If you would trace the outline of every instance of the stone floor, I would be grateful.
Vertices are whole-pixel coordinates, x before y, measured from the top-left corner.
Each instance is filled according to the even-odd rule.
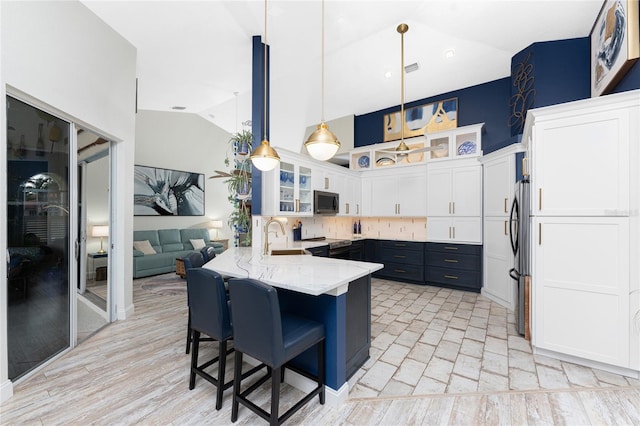
[[[494,391],[513,391],[586,387],[639,386],[640,381],[611,373],[533,354],[530,343],[516,332],[513,313],[496,303],[478,294],[434,287],[406,284],[374,278],[372,289],[372,344],[369,361],[350,380],[350,398],[358,398]]]

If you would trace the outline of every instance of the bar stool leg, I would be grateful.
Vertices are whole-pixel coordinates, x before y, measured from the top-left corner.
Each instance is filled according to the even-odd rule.
[[[280,389],[280,385],[281,371],[285,368],[282,366],[271,369],[271,380],[272,384],[271,389],[271,401],[270,424],[271,426],[275,426],[279,425],[278,416]]]
[[[193,336],[193,346],[191,356],[191,367],[190,374],[189,389],[191,390],[195,388],[196,370],[198,361],[198,357],[200,338],[200,332],[190,329]]]
[[[219,342],[218,372],[218,376],[216,406],[216,410],[220,410],[222,406],[222,402],[225,385],[225,371],[226,367],[227,345],[227,341],[225,340]]]
[[[234,360],[234,372],[233,393],[232,408],[231,421],[235,423],[238,417],[239,404],[238,397],[240,393],[241,376],[242,376],[241,369],[242,371],[242,353],[236,350]]]

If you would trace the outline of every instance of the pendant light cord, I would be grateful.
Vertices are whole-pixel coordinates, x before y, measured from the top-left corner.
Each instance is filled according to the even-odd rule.
[[[325,80],[324,76],[325,62],[325,4],[324,0],[322,0],[322,32],[321,30],[322,38],[322,55],[321,62],[322,60],[321,79],[321,122],[325,122],[325,117],[324,112],[325,108],[324,101],[324,92]]]
[[[263,136],[263,140],[267,140],[267,0],[265,0],[264,9],[264,59],[263,57],[264,65],[264,106]]]
[[[404,91],[404,50],[404,32],[401,32],[401,90],[401,115],[400,119],[401,131],[401,143],[404,142],[404,96],[405,98]]]

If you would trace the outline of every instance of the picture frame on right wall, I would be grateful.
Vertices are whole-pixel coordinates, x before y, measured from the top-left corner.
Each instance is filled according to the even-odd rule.
[[[591,96],[595,97],[609,93],[640,56],[640,29],[638,0],[605,0],[592,29],[590,34],[591,76]]]

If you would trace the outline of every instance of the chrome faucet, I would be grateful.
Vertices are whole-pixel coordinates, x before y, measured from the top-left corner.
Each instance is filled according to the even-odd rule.
[[[269,227],[272,223],[276,223],[279,224],[283,234],[284,236],[285,232],[282,222],[274,218],[270,218],[266,223],[264,227],[264,245],[263,254],[268,256],[269,252],[269,245],[270,243],[268,241]],[[277,235],[277,230],[276,232],[276,237]]]

